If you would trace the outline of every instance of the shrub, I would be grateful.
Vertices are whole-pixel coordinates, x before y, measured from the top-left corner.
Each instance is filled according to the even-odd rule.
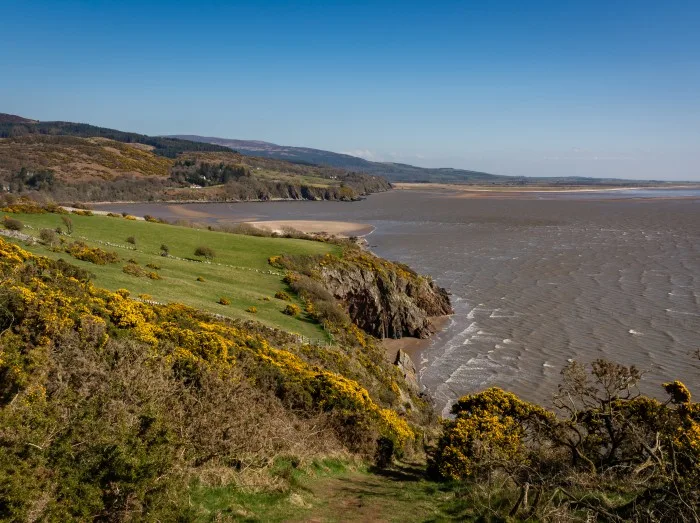
[[[224,305],[230,305],[230,303],[231,303],[229,299],[225,297],[220,297],[218,301],[219,304]]]
[[[251,306],[247,308],[246,307],[246,312],[253,313],[251,314],[256,314],[257,312],[257,308],[255,306]]]
[[[297,316],[300,312],[301,310],[299,306],[295,304],[288,304],[283,310],[282,312],[287,315],[292,316]]]
[[[152,301],[153,299],[153,297],[151,295],[143,293],[138,295],[138,298],[145,301]]]
[[[210,261],[215,257],[215,253],[213,249],[209,247],[205,246],[199,246],[194,250],[194,255],[199,257],[203,257],[207,260]]]
[[[71,218],[67,216],[62,216],[61,218],[64,225],[66,229],[66,231],[68,235],[72,235],[73,231],[73,223]]]
[[[126,274],[137,277],[143,277],[146,275],[146,271],[137,265],[133,263],[129,263],[123,267],[122,271]]]
[[[71,211],[71,213],[76,215],[83,216],[93,216],[93,212],[89,210],[75,210]]]
[[[287,293],[283,291],[279,291],[275,293],[275,298],[280,300],[287,301],[291,301],[291,298],[288,293]]]
[[[127,236],[126,242],[132,245],[136,245],[136,240],[134,236],[129,236],[128,238]]]
[[[3,224],[6,229],[16,231],[21,231],[24,227],[22,222],[14,218],[8,216],[3,217]]]
[[[149,279],[154,280],[161,280],[162,278],[158,273],[154,272],[149,272],[147,275]]]
[[[59,240],[57,232],[53,230],[49,229],[41,229],[39,237],[42,243],[46,245],[51,246],[55,245]]]
[[[144,220],[148,222],[152,222],[156,223],[160,221],[155,217],[151,215],[146,214],[145,216],[144,214]]]
[[[196,281],[201,282],[205,282],[206,280],[202,277],[200,276],[196,278]]]
[[[554,400],[556,414],[522,400],[496,387],[461,398],[452,409],[455,419],[444,422],[444,430],[429,461],[429,471],[444,479],[469,480],[480,483],[488,478],[501,477],[510,487],[510,502],[504,513],[519,519],[536,520],[549,510],[583,509],[606,521],[695,521],[695,507],[700,506],[700,404],[692,403],[689,389],[678,380],[662,385],[670,398],[666,403],[641,395],[636,386],[642,374],[634,366],[628,367],[605,360],[595,360],[589,370],[574,361],[562,370],[563,379]],[[537,496],[528,507],[527,489],[533,489]]]
[[[104,265],[110,263],[114,263],[118,262],[120,258],[116,252],[104,250],[98,247],[90,247],[82,241],[75,241],[68,245],[65,250],[68,254],[77,259],[90,262],[99,265]]]
[[[152,263],[149,263],[145,266],[148,268],[155,270],[160,270],[161,268],[160,266]]]
[[[134,216],[130,215],[126,215],[124,218],[128,220],[135,220],[138,219]]]
[[[164,257],[167,257],[169,254],[169,246],[165,244],[162,244],[160,247],[160,255]]]

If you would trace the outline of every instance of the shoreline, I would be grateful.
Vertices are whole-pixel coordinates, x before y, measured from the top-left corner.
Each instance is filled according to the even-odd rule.
[[[453,190],[459,192],[465,192],[501,194],[558,193],[578,193],[601,192],[631,191],[640,190],[676,190],[681,189],[696,190],[700,189],[700,185],[694,184],[636,186],[623,187],[591,186],[567,186],[561,187],[544,185],[519,187],[513,186],[491,186],[430,182],[426,183],[406,182],[396,182],[391,185],[395,190],[404,191],[431,189]]]
[[[396,360],[397,354],[399,350],[405,352],[409,357],[415,366],[419,385],[423,386],[420,382],[420,370],[421,357],[425,350],[427,350],[432,343],[436,334],[445,329],[450,320],[453,315],[446,315],[428,318],[434,332],[427,338],[404,337],[399,339],[386,338],[380,341],[385,351],[385,357],[393,364]]]
[[[279,233],[283,233],[286,228],[312,235],[321,235],[325,234],[343,237],[354,237],[363,238],[374,232],[375,227],[371,225],[354,222],[349,222],[325,220],[256,220],[241,222],[262,230],[268,230]]]

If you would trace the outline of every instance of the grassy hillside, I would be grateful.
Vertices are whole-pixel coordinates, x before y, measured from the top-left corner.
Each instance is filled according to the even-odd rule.
[[[235,514],[230,510],[238,501],[279,499],[302,469],[330,466],[333,460],[370,460],[379,448],[387,455],[419,450],[426,403],[405,387],[400,370],[386,362],[381,348],[360,335],[349,345],[316,346],[302,343],[287,334],[251,324],[219,319],[180,304],[159,305],[131,300],[126,291],[110,292],[95,285],[80,267],[34,255],[0,238],[0,439],[0,519],[6,521],[219,521],[223,518],[268,519],[258,510]]]
[[[338,248],[328,244],[304,240],[245,236],[114,217],[69,215],[75,229],[71,236],[63,236],[64,241],[84,240],[87,245],[119,253],[120,262],[101,265],[75,259],[65,252],[55,252],[45,245],[38,244],[27,246],[28,251],[56,259],[61,258],[94,274],[94,284],[113,291],[122,288],[130,290],[133,295],[147,294],[155,301],[165,303],[176,302],[228,317],[259,321],[266,325],[317,339],[324,339],[323,331],[302,314],[295,318],[281,312],[288,303],[274,297],[277,292],[289,290],[282,280],[283,274],[268,265],[268,257],[284,254],[320,254],[338,252]],[[65,228],[60,214],[12,214],[25,225],[23,232],[38,238],[41,229]],[[146,276],[138,277],[122,272],[128,260],[134,260],[146,272],[156,272],[162,279],[154,280]],[[198,246],[207,246],[214,250],[215,256],[211,263],[204,262],[193,255]],[[162,257],[160,248],[163,243],[169,247],[169,257]],[[217,303],[223,297],[230,301],[229,306]],[[257,313],[246,312],[251,307],[256,307]],[[134,238],[135,244],[126,242],[129,237]],[[303,308],[301,303],[292,298],[292,302]],[[157,266],[157,270],[145,266],[150,264]]]

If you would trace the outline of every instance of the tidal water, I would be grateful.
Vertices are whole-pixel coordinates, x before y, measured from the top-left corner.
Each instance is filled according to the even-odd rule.
[[[112,205],[108,209],[173,218],[188,214],[197,221],[226,222],[255,219],[335,220],[368,223],[377,228],[368,238],[372,250],[383,257],[403,262],[432,277],[451,292],[455,311],[446,328],[434,337],[418,363],[422,384],[430,391],[445,414],[454,399],[492,385],[504,387],[531,401],[549,402],[559,382],[561,369],[572,359],[587,363],[602,356],[646,371],[641,390],[663,398],[660,383],[678,378],[700,395],[700,272],[700,192],[640,192],[560,194],[470,198],[447,192],[396,191],[374,195],[359,203],[305,202],[170,205],[164,204]]]

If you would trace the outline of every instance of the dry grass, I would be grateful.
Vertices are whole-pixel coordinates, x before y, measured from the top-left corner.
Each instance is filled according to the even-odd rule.
[[[34,136],[0,139],[0,174],[14,174],[24,167],[31,171],[53,170],[58,180],[70,182],[87,182],[93,180],[111,180],[125,176],[148,176],[167,177],[173,160],[155,155],[140,144],[127,144],[101,138],[91,138],[87,139],[64,136]]]

